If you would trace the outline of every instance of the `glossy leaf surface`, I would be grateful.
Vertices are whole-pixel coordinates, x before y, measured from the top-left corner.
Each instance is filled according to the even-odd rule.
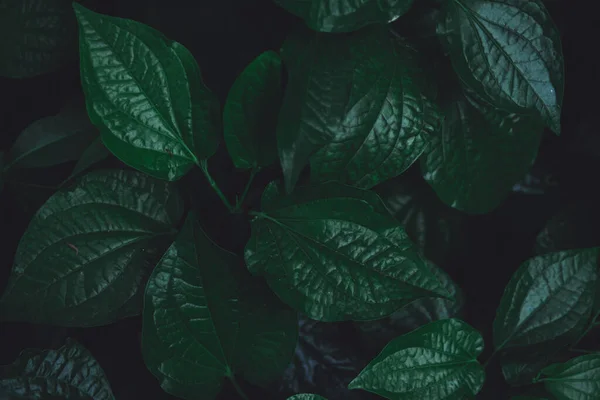
[[[282,56],[289,75],[277,129],[277,138],[280,159],[288,192],[292,190],[302,170],[310,160],[312,181],[336,180],[363,188],[369,188],[385,180],[401,174],[422,154],[430,135],[439,125],[438,112],[428,95],[427,85],[412,50],[389,36],[386,30],[368,29],[349,36],[329,35],[302,32],[291,35],[283,46]]]
[[[114,400],[109,383],[100,365],[84,347],[72,340],[68,340],[66,344],[57,350],[45,350],[29,349],[22,352],[17,360],[12,364],[0,367],[0,391],[4,390],[6,394],[20,398],[37,399]]]
[[[449,105],[445,112],[445,120],[440,134],[433,136],[425,156],[421,158],[421,168],[424,178],[432,187],[440,199],[450,206],[469,213],[486,213],[497,207],[510,193],[514,184],[520,180],[530,168],[536,157],[541,139],[542,126],[530,118],[500,112],[461,97]]]
[[[574,250],[551,253],[530,259],[521,265],[509,282],[501,300],[494,323],[494,344],[497,349],[528,346],[549,342],[559,338],[576,339],[583,330],[592,311],[598,276],[597,260],[598,256],[598,249],[588,249],[584,250]]]
[[[277,151],[275,130],[282,94],[282,60],[278,54],[271,50],[261,54],[248,65],[237,78],[230,90],[224,107],[223,116],[224,136],[228,151],[234,163],[237,168],[245,169],[268,166],[277,160]]]
[[[379,1],[363,0],[354,1],[348,0],[274,0],[278,4],[290,12],[302,18],[311,29],[323,32],[351,32],[375,23],[384,24],[393,21],[408,11],[414,0],[383,0]]]
[[[481,334],[459,319],[447,319],[431,323],[391,341],[373,361],[350,383],[349,388],[366,390],[389,399],[418,400],[423,399],[439,400],[472,398],[482,389],[486,372],[476,359],[483,349],[484,344]]]
[[[79,25],[81,74],[88,112],[92,121],[101,131],[104,144],[116,156],[129,165],[143,172],[162,179],[175,180],[181,177],[196,163],[214,153],[216,146],[211,132],[214,127],[207,121],[213,110],[210,97],[201,83],[198,70],[191,55],[177,45],[171,43],[158,32],[147,26],[134,21],[94,13],[75,3],[74,5]]]
[[[201,229],[192,214],[188,219],[179,236],[155,268],[146,288],[143,328],[142,350],[146,364],[150,370],[159,380],[163,389],[170,394],[186,399],[197,399],[200,392],[205,399],[214,398],[218,394],[225,378],[239,375],[256,384],[262,384],[277,377],[289,362],[293,354],[297,338],[297,314],[281,303],[262,282],[249,276],[238,257],[216,246]]]
[[[268,186],[263,197],[263,211],[252,221],[252,235],[244,253],[247,265],[252,274],[264,276],[275,293],[288,304],[311,318],[324,321],[359,320],[380,318],[419,298],[436,297],[452,299],[452,295],[434,272],[437,267],[429,264],[421,255],[398,222],[391,218],[378,196],[371,192],[333,183],[299,188],[290,196],[277,196],[275,184]]]
[[[557,400],[591,400],[598,399],[600,391],[600,354],[589,354],[572,359],[565,363],[561,364],[553,364],[543,369],[539,381],[543,382],[545,387],[548,392],[552,393]]]
[[[463,83],[495,106],[519,114],[535,115],[556,133],[560,133],[560,119],[563,96],[564,76],[563,58],[559,33],[541,0],[450,0],[446,2],[445,13],[438,27],[438,33],[448,52],[455,70]]]
[[[96,171],[81,178],[76,184],[53,195],[37,212],[19,243],[10,280],[0,302],[3,317],[8,320],[42,323],[64,326],[94,326],[106,324],[132,314],[125,305],[141,295],[139,290],[147,273],[147,263],[155,258],[155,250],[164,240],[169,241],[182,215],[182,201],[171,185],[132,171]]]
[[[27,78],[54,71],[73,58],[76,50],[76,43],[74,39],[76,34],[76,24],[69,1],[59,0],[0,0],[0,75],[12,78]]]

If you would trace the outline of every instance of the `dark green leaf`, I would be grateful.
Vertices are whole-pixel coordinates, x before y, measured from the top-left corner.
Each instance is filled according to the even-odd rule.
[[[22,78],[31,77],[54,71],[70,59],[75,59],[76,49],[76,23],[72,11],[70,1],[60,0],[0,0],[0,75],[13,78]]]
[[[110,151],[105,147],[100,137],[98,137],[85,149],[75,166],[72,172],[70,177],[74,177],[79,175],[85,171],[93,165],[107,158],[111,155]]]
[[[100,365],[84,347],[72,340],[68,340],[66,344],[57,350],[38,350],[30,349],[23,351],[19,357],[12,365],[0,366],[0,391],[5,390],[8,395],[31,399],[48,399],[95,400],[110,400],[114,399],[109,383]]]
[[[463,83],[495,106],[512,112],[537,116],[556,133],[560,133],[560,118],[563,95],[564,77],[563,58],[559,34],[544,5],[540,0],[447,0],[444,14],[438,27],[438,32],[449,53],[455,70]]]
[[[478,355],[482,352],[484,344],[480,333],[459,319],[446,319],[428,324],[412,332],[394,339],[383,350],[349,385],[349,389],[363,389],[389,399],[418,400],[443,400],[472,398],[481,390],[485,377],[484,369],[477,360]]]
[[[292,357],[297,339],[297,315],[278,300],[261,281],[249,276],[238,257],[216,246],[205,234],[191,214],[180,234],[155,268],[146,288],[143,329],[142,349],[146,365],[157,378],[166,392],[185,399],[197,399],[200,392],[205,399],[214,398],[220,390],[225,378],[233,379],[235,373],[256,384],[264,384],[281,373]]]
[[[124,162],[141,171],[161,179],[174,180],[179,179],[196,163],[213,153],[215,148],[212,127],[208,121],[213,109],[203,108],[210,96],[204,92],[194,60],[180,45],[172,45],[160,33],[145,25],[134,21],[97,14],[73,3],[79,24],[81,74],[89,114],[92,121],[101,131],[104,144],[116,156]]]
[[[327,399],[321,396],[314,394],[298,394],[288,398],[287,400],[327,400]]]
[[[281,6],[290,12],[304,19],[307,25],[314,30],[324,32],[349,32],[358,30],[370,24],[385,24],[393,21],[408,11],[414,0],[381,0],[377,1],[365,0],[354,1],[340,0],[274,0]]]
[[[229,92],[223,112],[224,138],[230,155],[237,168],[245,169],[268,166],[277,160],[277,152],[275,131],[277,122],[277,117],[282,95],[282,60],[278,54],[272,51],[263,53],[250,63],[238,77]]]
[[[282,56],[289,73],[289,77],[277,129],[278,150],[288,192],[292,190],[301,171],[310,160],[312,181],[336,180],[368,189],[380,182],[401,174],[422,154],[430,135],[439,125],[438,110],[426,94],[429,83],[425,82],[412,50],[402,43],[389,37],[387,30],[369,29],[349,36],[315,34],[306,32],[293,35],[284,44]]]
[[[246,264],[253,274],[264,275],[272,289],[287,303],[311,318],[324,321],[357,320],[375,319],[388,315],[416,299],[427,297],[439,297],[453,300],[452,295],[436,273],[436,267],[428,264],[408,238],[403,228],[389,214],[376,193],[334,183],[328,183],[315,186],[299,188],[290,196],[265,195],[269,202],[252,222],[252,235],[245,251]],[[276,192],[276,186],[272,184],[265,190]]]
[[[54,194],[36,214],[19,243],[10,280],[0,304],[4,319],[67,326],[94,326],[110,323],[124,316],[122,307],[134,297],[139,296],[149,259],[155,259],[155,248],[164,240],[169,240],[182,215],[182,201],[171,185],[132,171],[96,171],[81,178],[74,186]]]
[[[5,169],[48,167],[79,159],[84,151],[98,136],[98,131],[90,122],[88,117],[84,114],[82,109],[81,113],[65,111],[53,116],[43,118],[32,123],[20,134],[7,154]]]
[[[570,360],[562,364],[553,364],[543,369],[541,378],[537,382],[543,382],[546,389],[555,396],[557,400],[595,400],[600,398],[600,353],[581,356]]]
[[[500,303],[494,323],[494,344],[497,350],[513,347],[520,347],[546,343],[562,338],[567,341],[576,339],[585,327],[591,313],[598,276],[597,260],[598,256],[598,249],[586,249],[557,252],[535,257],[522,264],[513,276],[506,288]]]
[[[464,98],[460,98],[449,105],[440,135],[433,136],[425,156],[421,160],[421,167],[423,175],[441,199],[447,204],[462,211],[473,213],[486,213],[497,207],[510,193],[514,184],[524,176],[535,160],[541,138],[542,126],[530,118],[495,110]]]

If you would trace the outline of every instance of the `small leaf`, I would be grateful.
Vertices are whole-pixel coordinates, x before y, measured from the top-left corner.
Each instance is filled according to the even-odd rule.
[[[69,1],[61,0],[0,0],[0,75],[11,78],[27,78],[55,71],[71,59],[75,59],[76,45],[74,38],[76,34],[76,24]]]
[[[559,340],[568,342],[577,338],[584,329],[592,310],[593,302],[598,276],[597,260],[598,256],[598,249],[564,251],[547,254],[530,259],[520,266],[507,286],[500,303],[494,323],[494,344],[497,350],[516,347],[530,346]]]
[[[599,398],[600,388],[600,353],[581,356],[570,360],[562,364],[554,364],[547,367],[542,370],[542,378],[537,382],[543,382],[546,389],[555,396],[557,400],[594,400]]]
[[[98,137],[85,149],[75,166],[70,176],[72,178],[79,175],[84,172],[93,165],[111,156],[110,152],[104,145],[100,137]]]
[[[480,333],[459,319],[446,319],[428,324],[416,330],[392,340],[382,351],[349,385],[349,389],[363,389],[389,399],[418,400],[424,399],[435,400],[461,399],[474,397],[482,388],[485,377],[484,369],[476,359],[483,349],[484,343]]]
[[[229,91],[223,113],[224,136],[228,151],[236,167],[242,169],[268,166],[277,160],[276,136],[275,132],[282,93],[282,61],[279,55],[271,50],[260,55],[250,63],[238,77]]]
[[[327,399],[321,396],[314,394],[298,394],[287,398],[289,399],[286,400],[327,400]]]
[[[445,112],[445,118],[441,134],[433,136],[425,156],[421,158],[421,168],[424,178],[432,187],[440,199],[450,206],[465,212],[474,213],[487,213],[497,207],[511,192],[513,186],[525,175],[535,160],[541,139],[542,127],[530,118],[506,113],[476,104],[463,97],[449,105]]]
[[[247,265],[252,274],[264,276],[275,293],[288,304],[312,318],[323,321],[359,320],[375,319],[388,315],[416,299],[427,297],[439,297],[453,300],[453,296],[434,271],[438,268],[428,263],[408,238],[403,228],[391,217],[376,194],[335,183],[328,183],[315,186],[299,188],[290,196],[277,198],[270,194],[263,196],[271,200],[252,223],[252,235],[244,253]],[[265,191],[276,192],[276,186],[272,184]]]
[[[235,373],[256,384],[264,384],[279,376],[292,357],[297,339],[297,314],[277,300],[261,281],[250,277],[238,257],[216,246],[199,227],[194,215],[190,214],[180,234],[154,270],[146,288],[142,341],[142,350],[147,367],[158,379],[166,392],[185,399],[197,399],[200,392],[205,400],[216,397],[226,377],[232,379]]]
[[[373,23],[385,24],[393,21],[407,12],[410,8],[414,0],[383,0],[374,2],[369,0],[350,1],[344,0],[274,0],[278,4],[289,12],[301,17],[311,29],[323,32],[348,32],[355,31]]]
[[[74,186],[53,195],[36,214],[19,243],[10,280],[0,302],[3,319],[66,326],[96,326],[110,323],[124,316],[122,307],[133,298],[140,295],[140,288],[147,273],[147,262],[155,258],[155,249],[162,247],[161,242],[171,236],[182,215],[182,201],[171,185],[132,171],[96,171],[81,178]]]
[[[48,167],[79,159],[84,151],[98,136],[98,131],[91,123],[87,115],[70,112],[62,112],[56,115],[43,118],[34,122],[22,131],[7,154],[5,169]]]
[[[127,164],[143,172],[162,179],[177,180],[187,173],[190,168],[213,153],[215,148],[212,126],[206,120],[214,110],[205,103],[210,96],[201,88],[200,77],[193,59],[180,45],[173,45],[157,31],[138,22],[94,13],[75,3],[73,4],[79,24],[81,74],[86,101],[91,120],[101,131],[103,142],[112,153]]]
[[[564,70],[560,36],[543,3],[539,0],[450,0],[446,2],[445,13],[438,27],[438,32],[449,53],[454,69],[464,84],[495,106],[519,114],[535,115],[556,133],[560,133],[560,118],[564,87]]]
[[[56,350],[40,350],[30,349],[23,351],[17,360],[11,365],[0,366],[0,390],[11,396],[17,396],[21,398],[42,399],[53,398],[68,399],[113,400],[114,398],[108,381],[100,365],[86,349],[75,341],[69,339],[65,345]]]
[[[439,119],[437,108],[427,94],[428,85],[412,51],[405,45],[390,37],[388,31],[381,29],[370,29],[348,36],[315,34],[304,32],[290,36],[283,47],[282,54],[289,76],[277,129],[278,150],[288,193],[292,190],[301,172],[310,160],[312,182],[335,180],[363,188],[369,188],[383,181],[401,174],[417,160],[424,150],[429,137],[438,127]]]

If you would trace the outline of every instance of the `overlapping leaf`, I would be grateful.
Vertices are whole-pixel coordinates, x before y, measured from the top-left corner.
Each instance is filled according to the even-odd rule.
[[[418,400],[424,399],[441,400],[472,398],[481,390],[485,377],[484,369],[477,361],[478,355],[482,352],[484,343],[480,333],[459,319],[447,319],[430,323],[412,332],[392,340],[374,360],[350,383],[349,388],[366,390],[389,399]]]
[[[591,400],[598,399],[600,391],[600,354],[589,354],[572,359],[565,363],[561,364],[553,364],[543,369],[540,377],[536,382],[543,382],[546,389],[558,400]]]
[[[208,399],[216,397],[225,379],[238,375],[256,384],[263,384],[277,377],[289,362],[293,354],[297,338],[297,314],[281,303],[260,280],[250,277],[237,257],[216,246],[205,234],[191,214],[178,237],[154,270],[146,289],[143,323],[142,351],[147,366],[158,379],[166,392],[185,399],[197,399],[199,394]]]
[[[246,264],[252,273],[265,276],[270,286],[285,302],[314,319],[329,321],[374,319],[388,315],[414,300],[427,297],[439,297],[453,300],[453,296],[435,272],[436,267],[428,263],[408,238],[403,228],[389,214],[376,194],[336,183],[327,183],[298,189],[290,196],[278,196],[276,186],[272,184],[266,189],[262,203],[263,210],[252,223],[252,235],[245,251]]]
[[[129,305],[141,296],[140,289],[147,274],[148,264],[156,260],[156,248],[161,248],[163,240],[169,241],[182,215],[182,201],[171,185],[132,171],[96,171],[81,178],[74,186],[54,194],[36,214],[19,243],[10,280],[0,302],[3,319],[15,321],[24,321],[65,326],[93,326],[105,324],[132,314]],[[139,307],[133,314],[140,312]]]
[[[349,36],[328,35],[300,32],[289,37],[281,51],[289,76],[277,129],[278,150],[288,192],[292,190],[302,170],[310,160],[312,181],[336,180],[363,188],[369,188],[406,170],[423,152],[429,136],[439,124],[437,109],[428,96],[428,89],[412,51],[402,43],[389,37],[387,31],[379,29],[368,29]]]

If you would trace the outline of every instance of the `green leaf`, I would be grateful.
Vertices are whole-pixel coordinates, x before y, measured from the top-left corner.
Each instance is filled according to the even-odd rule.
[[[542,127],[531,118],[497,111],[462,97],[450,104],[446,110],[441,134],[433,136],[425,156],[421,158],[421,168],[424,178],[432,187],[440,199],[450,206],[469,213],[486,213],[497,207],[510,193],[512,188],[527,172],[535,160],[541,139]]]
[[[147,367],[159,380],[163,389],[170,394],[186,399],[197,399],[200,392],[204,399],[214,398],[220,390],[225,378],[233,379],[234,374],[238,374],[253,383],[261,385],[279,376],[291,359],[297,340],[297,314],[277,300],[260,279],[250,277],[238,257],[216,246],[206,235],[195,220],[195,215],[190,215],[179,236],[155,268],[146,288],[143,322],[142,350]]]
[[[552,253],[529,259],[519,267],[506,288],[500,303],[494,323],[494,344],[497,350],[516,347],[530,346],[558,340],[570,341],[576,339],[584,329],[592,310],[598,275],[597,261],[599,249],[595,249],[573,250]]]
[[[85,149],[75,166],[70,176],[70,178],[77,176],[84,172],[93,165],[107,158],[111,155],[110,151],[105,147],[100,137],[98,137]]]
[[[298,394],[287,398],[289,399],[286,400],[327,400],[327,399],[321,396],[314,394]]]
[[[560,35],[541,0],[450,0],[446,2],[445,13],[438,27],[438,32],[450,56],[454,69],[463,83],[496,107],[502,108],[510,112],[538,116],[553,132],[560,133],[560,117],[564,88],[564,71]]]
[[[5,169],[48,167],[79,159],[84,151],[98,136],[98,130],[90,123],[88,115],[65,111],[53,116],[46,117],[34,122],[22,131],[7,154]]]
[[[74,186],[54,194],[38,211],[20,241],[15,258],[11,277],[0,303],[3,319],[66,326],[94,326],[107,324],[127,315],[123,310],[124,305],[140,295],[140,288],[147,273],[147,262],[155,258],[156,249],[162,247],[163,240],[169,240],[182,215],[182,201],[171,185],[132,171],[96,171],[82,177]]]
[[[581,356],[570,360],[566,363],[550,365],[542,370],[542,378],[537,382],[543,382],[546,390],[554,395],[557,400],[595,400],[600,398],[600,353]]]
[[[268,201],[252,223],[252,236],[246,247],[245,257],[248,268],[253,274],[265,276],[270,286],[281,299],[310,318],[323,321],[364,320],[380,318],[390,314],[416,299],[427,297],[439,297],[453,300],[453,296],[436,273],[436,267],[429,264],[408,238],[403,228],[389,214],[376,193],[334,183],[328,183],[315,186],[299,188],[290,196],[263,195]],[[265,191],[276,192],[276,186],[272,184]]]
[[[390,23],[407,12],[410,8],[414,0],[383,0],[379,1],[361,0],[357,1],[335,0],[275,0],[275,2],[288,11],[302,18],[311,29],[323,32],[352,32],[374,23],[381,24]]]
[[[477,360],[478,355],[482,352],[484,344],[481,334],[460,319],[447,319],[431,323],[391,341],[382,351],[349,385],[349,389],[363,389],[389,399],[418,400],[424,399],[441,400],[472,398],[481,390],[485,377],[484,369]]]
[[[76,25],[69,0],[0,0],[0,75],[12,78],[27,78],[55,71],[71,59],[75,59],[76,43],[74,39],[76,35]]]
[[[272,51],[268,51],[261,54],[248,65],[237,78],[230,90],[227,98],[223,113],[224,136],[228,151],[236,167],[241,169],[245,169],[269,166],[277,160],[276,137],[275,133],[278,113],[282,95],[282,60],[278,54]]]
[[[68,339],[66,344],[57,350],[42,350],[30,349],[23,351],[19,357],[13,364],[0,366],[0,391],[4,390],[8,395],[34,399],[69,399],[110,400],[114,399],[109,383],[101,367],[88,350],[73,340]]]
[[[199,73],[193,59],[179,44],[172,44],[157,31],[138,22],[94,13],[75,3],[73,4],[79,24],[81,74],[88,112],[92,121],[101,131],[103,142],[112,153],[128,165],[155,177],[170,180],[178,180],[193,166],[213,153],[215,148],[212,125],[208,122],[215,109],[207,106],[210,96],[201,84]]]
[[[310,160],[312,181],[336,180],[367,189],[380,182],[401,174],[422,154],[431,133],[437,129],[439,121],[437,108],[427,95],[429,84],[425,80],[412,50],[382,29],[369,29],[348,36],[316,34],[303,32],[290,36],[284,45],[282,54],[289,76],[277,129],[278,148],[287,191],[291,192],[301,171]]]

